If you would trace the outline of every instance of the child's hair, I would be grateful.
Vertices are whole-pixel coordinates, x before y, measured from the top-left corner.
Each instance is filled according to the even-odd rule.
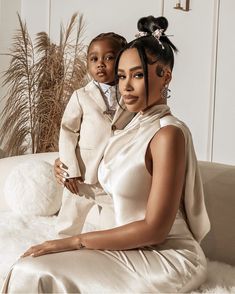
[[[102,33],[97,36],[91,40],[90,44],[89,44],[87,52],[89,52],[91,46],[94,42],[102,40],[110,40],[113,44],[114,48],[118,50],[117,51],[121,50],[123,47],[127,45],[127,43],[126,39],[122,36],[113,32],[109,32],[107,33]]]
[[[148,99],[148,75],[147,64],[153,64],[158,61],[164,65],[168,65],[172,71],[174,64],[174,52],[178,51],[174,45],[168,38],[165,34],[165,32],[168,26],[168,20],[164,17],[157,17],[149,16],[141,18],[138,22],[137,25],[139,32],[137,38],[126,44],[120,51],[118,56],[116,60],[115,71],[116,79],[118,79],[117,70],[118,72],[118,64],[121,56],[124,51],[130,48],[136,48],[139,54],[141,60],[145,82],[146,94],[146,99]],[[161,74],[157,72],[158,76]]]

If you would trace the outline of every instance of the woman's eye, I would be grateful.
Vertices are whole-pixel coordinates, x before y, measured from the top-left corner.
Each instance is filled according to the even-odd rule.
[[[125,76],[123,75],[118,75],[118,79],[121,80],[125,79]]]
[[[135,73],[134,76],[135,78],[140,79],[144,77],[144,76],[142,72],[140,73]]]

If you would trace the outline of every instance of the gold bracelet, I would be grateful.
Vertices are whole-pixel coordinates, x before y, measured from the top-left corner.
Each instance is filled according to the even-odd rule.
[[[86,248],[84,247],[86,246],[81,243],[79,243],[79,245],[78,249],[81,250],[79,249]]]
[[[83,245],[80,238],[79,239],[78,249],[77,247],[78,251],[79,250],[86,247],[84,246],[86,245]]]

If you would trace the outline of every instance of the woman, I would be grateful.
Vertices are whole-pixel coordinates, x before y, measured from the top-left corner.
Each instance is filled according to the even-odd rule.
[[[150,17],[139,19],[138,25],[139,33],[137,38],[131,42],[121,51],[117,63],[117,70],[119,81],[119,88],[127,108],[136,114],[132,121],[121,131],[117,131],[110,140],[99,168],[99,180],[107,192],[112,195],[114,204],[116,227],[112,229],[81,234],[64,239],[51,241],[32,247],[26,251],[21,260],[16,263],[5,282],[4,292],[68,292],[91,293],[132,293],[187,292],[199,286],[206,279],[206,260],[199,243],[209,229],[209,222],[205,208],[201,182],[190,133],[185,125],[172,115],[166,101],[174,60],[173,50],[177,50],[164,33],[168,25],[167,20],[162,17],[158,18]]]

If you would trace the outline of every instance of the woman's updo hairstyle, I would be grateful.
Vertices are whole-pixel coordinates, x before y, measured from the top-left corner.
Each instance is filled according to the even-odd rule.
[[[146,32],[150,34],[156,30],[157,29],[163,29],[163,32],[165,32],[168,27],[168,22],[166,18],[164,17],[160,17],[156,18],[152,16],[147,16],[149,17],[144,17],[138,20],[137,27],[140,32]]]
[[[117,74],[118,70],[118,64],[121,56],[124,51],[132,48],[136,48],[139,54],[142,64],[145,83],[146,91],[146,97],[148,97],[148,64],[153,64],[158,61],[159,62],[170,67],[172,71],[174,64],[174,52],[178,51],[174,45],[169,39],[165,33],[168,27],[168,22],[166,18],[161,16],[156,18],[153,16],[146,17],[140,18],[137,24],[138,32],[135,39],[128,43],[120,52],[117,58],[116,63],[115,71],[117,80],[119,79]]]
[[[156,18],[152,16],[140,18],[137,24],[137,27],[140,33],[146,33],[146,36],[141,37],[134,40],[131,47],[135,47],[135,43],[137,43],[137,47],[139,42],[144,45],[146,54],[150,58],[149,63],[153,63],[156,59],[166,65],[169,65],[171,69],[173,69],[174,63],[174,52],[177,52],[177,50],[173,43],[168,38],[165,33],[168,27],[168,21],[165,17],[161,16]],[[154,37],[154,33],[157,29],[162,31],[160,38],[158,39]]]

